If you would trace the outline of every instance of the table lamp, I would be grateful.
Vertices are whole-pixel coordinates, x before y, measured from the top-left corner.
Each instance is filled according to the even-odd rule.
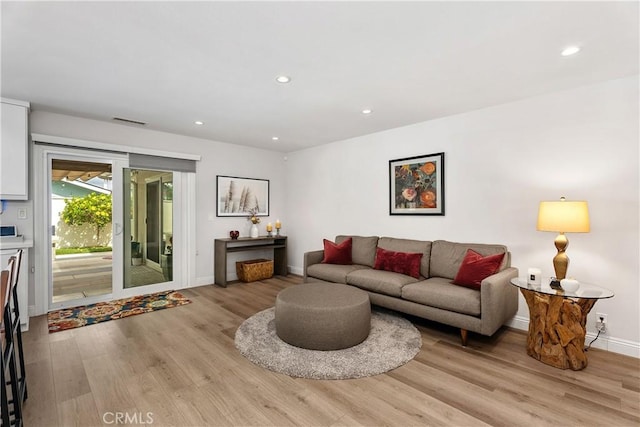
[[[564,233],[571,232],[580,232],[585,233],[590,231],[588,206],[586,201],[568,201],[563,197],[558,201],[540,201],[537,223],[537,231],[550,231],[559,233],[554,242],[558,252],[553,259],[554,268],[557,280],[561,280],[565,278],[569,262],[569,259],[565,252],[568,245],[568,240]]]

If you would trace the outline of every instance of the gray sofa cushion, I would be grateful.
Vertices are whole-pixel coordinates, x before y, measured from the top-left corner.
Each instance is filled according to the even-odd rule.
[[[449,279],[439,277],[435,277],[430,279],[408,284],[402,288],[402,298],[410,301],[450,311],[475,316],[480,316],[481,310],[480,291],[460,286],[452,285]]]
[[[442,240],[437,240],[432,243],[430,265],[430,277],[441,277],[450,279],[454,279],[468,249],[471,249],[484,256],[493,255],[507,252],[506,246],[502,245],[480,244],[458,243],[450,242]],[[510,266],[510,258],[505,256],[499,269],[501,271]]]
[[[421,262],[420,273],[424,278],[428,278],[429,276],[431,249],[431,241],[424,241],[386,237],[381,237],[378,241],[378,246],[380,248],[397,252],[412,253],[422,253],[423,255]]]
[[[361,236],[338,235],[335,241],[338,245],[351,236],[352,239],[352,260],[353,264],[358,264],[373,267],[375,261],[376,249],[378,242],[378,236],[371,236],[367,237]]]
[[[416,282],[419,280],[407,275],[380,270],[366,269],[362,269],[350,273],[347,277],[347,284],[355,286],[369,291],[397,297],[401,297],[403,285]]]
[[[348,265],[326,264],[321,263],[317,264],[313,264],[307,268],[307,276],[330,282],[346,284],[346,277],[350,272],[362,269],[368,269],[368,267],[360,265]]]

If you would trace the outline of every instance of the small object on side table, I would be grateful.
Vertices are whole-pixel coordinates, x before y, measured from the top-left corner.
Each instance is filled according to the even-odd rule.
[[[540,286],[541,284],[541,270],[538,268],[529,268],[528,271],[528,277],[527,282],[532,285],[535,285]]]
[[[239,235],[239,231],[238,230],[237,230],[230,231],[230,237],[235,240],[238,239]]]
[[[551,289],[558,290],[563,290],[561,284],[561,282],[555,278],[551,278],[550,285]]]
[[[560,281],[561,286],[566,292],[570,292],[571,293],[575,292],[579,289],[580,285],[578,281],[574,279],[567,279],[565,278]]]

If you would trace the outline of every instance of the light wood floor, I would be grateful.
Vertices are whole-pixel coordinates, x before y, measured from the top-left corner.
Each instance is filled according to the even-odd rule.
[[[194,302],[188,305],[53,334],[47,334],[45,315],[31,319],[31,330],[25,334],[29,398],[25,408],[25,426],[68,426],[115,425],[115,413],[127,414],[129,424],[193,426],[330,426],[347,425],[388,426],[430,425],[565,426],[638,426],[640,422],[640,360],[595,349],[589,352],[589,365],[583,372],[565,371],[545,365],[525,355],[526,335],[521,331],[503,329],[491,338],[470,334],[470,346],[460,347],[458,331],[434,323],[412,319],[422,334],[423,346],[415,360],[389,373],[357,380],[327,381],[296,379],[255,366],[235,350],[233,338],[236,329],[247,317],[274,304],[276,295],[281,289],[302,282],[299,276],[287,276],[249,284],[237,283],[227,288],[204,286],[183,291]]]

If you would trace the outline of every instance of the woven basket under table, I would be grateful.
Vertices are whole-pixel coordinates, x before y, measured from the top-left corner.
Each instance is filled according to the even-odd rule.
[[[271,278],[274,272],[274,267],[273,260],[265,259],[256,259],[252,260],[240,261],[236,262],[236,270],[239,280],[246,282],[251,282]]]

